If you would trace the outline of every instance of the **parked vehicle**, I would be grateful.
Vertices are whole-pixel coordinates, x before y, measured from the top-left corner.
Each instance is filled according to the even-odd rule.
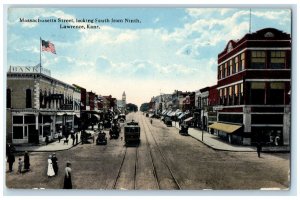
[[[188,135],[188,128],[189,128],[188,124],[187,124],[184,122],[183,122],[180,127],[182,128],[179,130],[179,133],[182,135]]]
[[[165,123],[167,127],[172,127],[172,120],[171,119],[167,119],[166,121],[165,119]]]
[[[100,131],[96,140],[96,144],[99,145],[106,145],[107,143],[107,139],[106,135],[104,131]]]
[[[114,123],[111,128],[109,132],[110,138],[111,139],[117,139],[119,138],[119,134],[121,130],[120,131],[120,127],[119,123]]]

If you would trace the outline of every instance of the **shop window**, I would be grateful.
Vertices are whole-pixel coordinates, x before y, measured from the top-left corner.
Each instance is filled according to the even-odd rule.
[[[31,93],[31,89],[27,89],[26,92],[26,108],[32,108],[32,102]]]
[[[279,125],[283,124],[283,115],[281,114],[252,114],[251,116],[251,120],[252,124],[281,124]]]
[[[27,126],[24,126],[24,137],[27,137],[28,135],[28,130]]]
[[[265,67],[266,60],[266,56],[264,51],[252,51],[251,54],[251,64],[250,68],[255,69],[264,69]]]
[[[23,139],[23,126],[13,126],[13,139]]]
[[[257,82],[253,82],[251,83],[250,94],[250,104],[256,105],[260,105],[265,104],[265,83]]]
[[[13,124],[23,124],[23,116],[13,116]]]
[[[43,137],[50,136],[50,126],[46,125],[48,126],[43,126]]]
[[[9,89],[7,89],[7,108],[11,108],[11,90]]]
[[[270,83],[269,98],[269,99],[268,103],[273,105],[278,104],[276,105],[280,104],[284,104],[284,85],[285,87],[284,83],[280,82],[275,82],[277,83],[273,82],[275,83]]]
[[[275,69],[283,69],[285,68],[286,56],[284,51],[271,51],[270,66],[270,68]]]

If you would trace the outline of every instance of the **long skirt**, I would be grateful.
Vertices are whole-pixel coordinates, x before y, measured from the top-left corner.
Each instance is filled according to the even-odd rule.
[[[72,185],[71,176],[70,174],[68,178],[65,174],[64,181],[64,185],[63,189],[72,189]]]

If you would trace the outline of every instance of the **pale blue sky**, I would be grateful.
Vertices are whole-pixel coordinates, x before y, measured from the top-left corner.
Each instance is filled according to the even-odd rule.
[[[239,39],[249,32],[249,8],[243,8],[161,8],[35,8],[19,9],[13,8],[8,11],[7,34],[7,68],[11,65],[17,65],[26,66],[39,64],[39,38],[51,41],[56,47],[56,55],[46,52],[42,52],[42,66],[52,71],[52,76],[71,84],[75,83],[95,92],[102,95],[112,95],[120,99],[124,89],[127,95],[127,102],[139,104],[149,101],[151,97],[164,93],[171,93],[176,89],[187,91],[194,91],[200,88],[216,84],[217,78],[217,56],[225,47],[228,41],[232,39]],[[291,33],[291,11],[287,9],[252,9],[251,31],[254,32],[260,29],[269,27],[276,28],[287,33]],[[101,29],[93,30],[69,30],[59,28],[60,23],[20,23],[18,18],[35,19],[55,19],[59,18],[70,19],[80,18],[93,19],[122,19],[126,18],[139,19],[141,23],[132,24],[126,23],[114,23],[98,24]]]

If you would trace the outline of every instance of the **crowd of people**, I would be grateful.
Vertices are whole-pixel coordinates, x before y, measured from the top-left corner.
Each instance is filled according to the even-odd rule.
[[[48,156],[47,164],[47,174],[48,178],[50,178],[58,175],[58,169],[59,171],[58,162],[58,158],[56,157],[56,153],[52,153],[52,154]],[[23,174],[28,172],[31,171],[30,166],[30,159],[29,152],[25,151],[23,156],[18,157],[18,161],[17,174]],[[7,160],[9,166],[8,173],[12,173],[14,168],[13,166],[15,162],[15,148],[12,144],[8,144],[6,148],[6,152]],[[72,185],[71,172],[72,171],[71,167],[71,163],[67,160],[66,165],[64,172],[64,182],[63,189],[72,189]]]

